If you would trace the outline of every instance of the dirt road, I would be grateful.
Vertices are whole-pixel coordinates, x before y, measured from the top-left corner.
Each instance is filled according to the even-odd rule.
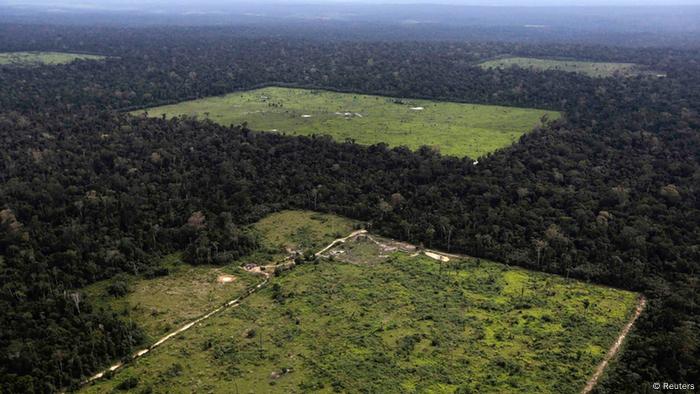
[[[152,350],[162,345],[176,336],[188,330],[218,313],[226,309],[238,306],[242,300],[254,293],[261,288],[268,284],[270,275],[267,271],[259,270],[264,279],[256,285],[248,289],[246,293],[230,301],[172,332],[164,336],[149,347],[133,353],[129,359],[123,362],[119,362],[85,380],[82,384],[88,384],[102,378],[105,374],[119,370],[128,363],[147,354]],[[603,374],[609,363],[618,353],[626,337],[636,321],[643,311],[646,305],[646,298],[640,297],[635,312],[628,322],[624,327],[604,358],[598,365],[594,373],[580,394],[587,394],[591,392]],[[367,234],[367,230],[357,230],[345,237],[336,239],[320,251],[316,252],[314,256],[319,256],[340,243],[344,243],[360,235]],[[452,254],[431,250],[423,250],[422,253],[429,257],[442,262],[448,262],[452,258],[464,258],[469,256]],[[412,256],[417,256],[421,251],[417,251]],[[416,248],[411,244],[402,244]],[[373,239],[377,244],[384,245]],[[281,265],[287,264],[285,260]],[[268,269],[272,266],[264,266]]]
[[[581,394],[587,394],[591,392],[603,374],[609,363],[618,353],[626,337],[636,321],[643,311],[646,305],[646,299],[642,296],[639,300],[634,314],[623,328],[618,337],[611,347],[602,361],[598,365],[593,375],[589,380],[584,388],[581,392]]]
[[[357,230],[345,237],[336,239],[327,246],[315,254],[315,256],[319,256],[325,252],[329,249],[335,246],[339,243],[344,243],[349,239],[353,238],[359,235],[368,233],[367,232],[367,231],[363,229],[364,230]]]
[[[147,348],[135,352],[125,361],[121,361],[114,364],[100,372],[83,381],[81,385],[85,385],[100,379],[110,372],[114,372],[120,369],[130,362],[144,356],[156,348],[162,345],[176,336],[190,329],[194,326],[206,320],[225,309],[238,306],[242,300],[266,285],[269,281],[269,273],[260,270],[260,274],[264,276],[264,280],[249,289],[242,295],[228,302],[200,317],[167,334]],[[345,237],[336,239],[320,251],[315,254],[317,256],[336,245],[356,236],[368,232],[365,230],[358,230]],[[289,256],[292,260],[294,256]],[[286,262],[280,265],[287,264]]]
[[[630,319],[623,328],[619,335],[606,354],[603,360],[598,364],[594,373],[588,381],[581,394],[588,394],[592,391],[612,359],[618,354],[623,343],[632,327],[643,311],[646,305],[646,300],[642,295],[638,302],[634,313]],[[415,257],[421,253],[435,260],[445,263],[450,261],[450,258],[458,259],[463,258],[469,258],[469,256],[456,254],[447,253],[430,249],[426,249],[422,251],[418,250],[410,256]],[[337,240],[322,251],[316,254],[319,255],[340,242],[345,242],[349,239],[366,232],[356,232],[340,240]],[[389,247],[387,245],[376,240],[370,236],[367,236],[374,242],[380,246]],[[407,246],[416,249],[417,246],[406,243],[402,243]]]

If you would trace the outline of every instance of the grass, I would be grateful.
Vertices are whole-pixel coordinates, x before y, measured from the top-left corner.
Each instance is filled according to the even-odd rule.
[[[519,57],[508,57],[487,61],[479,64],[484,69],[497,68],[507,68],[516,66],[539,71],[552,70],[581,73],[593,77],[607,77],[618,76],[629,77],[644,74],[660,75],[646,70],[642,66],[632,63],[594,62],[586,61],[543,59]]]
[[[539,124],[542,116],[547,115],[551,120],[560,117],[557,112],[543,110],[410,99],[396,99],[388,97],[275,87],[261,89],[190,101],[148,109],[148,115],[156,117],[162,116],[195,115],[226,125],[247,123],[250,128],[260,131],[270,131],[296,135],[326,134],[338,141],[354,140],[358,143],[370,145],[384,142],[390,146],[406,146],[413,150],[425,145],[439,149],[442,154],[463,157],[477,158],[514,143],[524,134]]]
[[[53,65],[66,64],[78,60],[102,60],[106,58],[104,56],[81,54],[54,52],[7,52],[5,53],[0,53],[0,65],[26,66],[47,65]]]
[[[363,255],[371,264],[344,262],[334,258],[315,264],[306,264],[273,279],[271,284],[245,300],[240,307],[227,310],[120,371],[115,377],[84,388],[84,392],[108,392],[127,379],[138,379],[136,391],[171,392],[295,393],[316,392],[431,392],[554,393],[578,393],[634,309],[636,294],[475,259],[455,259],[443,264],[422,255],[394,252],[385,256],[378,246],[373,253],[369,241],[358,245],[340,245],[348,261],[359,261]]]
[[[148,337],[146,342],[150,343],[167,333],[236,297],[260,279],[240,269],[234,264],[224,267],[202,266],[192,266],[181,261],[179,255],[175,254],[166,257],[160,265],[168,268],[170,272],[165,276],[149,279],[131,275],[124,278],[130,289],[129,293],[122,297],[115,297],[108,294],[107,288],[115,279],[98,282],[85,288],[85,292],[97,308],[101,307],[119,313],[126,319],[133,319],[146,333]],[[232,275],[237,279],[229,283],[217,283],[217,278],[222,275]]]
[[[352,232],[357,222],[339,216],[308,211],[296,211],[287,210],[268,215],[253,226],[261,235],[263,247],[271,251],[287,254],[287,250],[316,251],[327,245],[335,239],[345,236]]]
[[[117,312],[127,319],[133,319],[147,334],[147,343],[152,342],[167,333],[242,294],[250,286],[257,283],[262,279],[239,269],[240,261],[222,267],[206,266],[192,266],[183,262],[179,254],[165,256],[158,266],[168,269],[169,275],[150,279],[133,275],[123,276],[122,280],[128,285],[129,293],[122,297],[114,297],[108,293],[108,286],[117,279],[104,280],[91,285],[83,290],[97,308],[103,308]],[[282,211],[268,216],[252,226],[261,234],[264,250],[242,260],[247,263],[264,264],[288,255],[287,249],[303,251],[319,249],[338,237],[346,235],[352,231],[355,222],[337,216],[306,211]],[[232,275],[237,279],[228,283],[216,283],[220,275]]]

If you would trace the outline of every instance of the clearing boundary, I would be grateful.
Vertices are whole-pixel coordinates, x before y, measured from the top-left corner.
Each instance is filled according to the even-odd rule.
[[[402,98],[369,94],[342,93],[326,90],[279,87],[272,86],[258,89],[234,92],[223,96],[213,96],[134,111],[130,114],[153,117],[198,116],[223,125],[246,124],[252,130],[293,135],[326,135],[341,143],[350,140],[363,145],[384,143],[390,147],[404,146],[416,150],[423,146],[429,146],[447,156],[477,158],[513,144],[523,135],[542,124],[543,119],[556,120],[561,116],[560,112],[534,108],[522,108],[459,102]]]
[[[131,362],[146,355],[151,351],[169,341],[178,335],[186,331],[226,309],[239,306],[241,301],[258,291],[269,283],[270,274],[266,269],[275,267],[288,268],[294,265],[294,251],[283,262],[275,266],[265,266],[266,270],[262,270],[253,268],[247,271],[257,273],[264,276],[263,280],[250,288],[241,296],[229,301],[213,310],[169,333],[147,348],[137,351],[125,360],[120,361],[94,375],[82,382],[81,387],[101,379],[106,375],[118,371]],[[580,394],[589,394],[594,388],[604,373],[610,362],[619,352],[625,339],[646,306],[646,300],[642,295],[639,299],[634,313],[622,329],[602,360],[597,366],[594,372]],[[384,243],[371,236],[366,230],[356,230],[345,236],[334,240],[314,255],[318,257],[329,257],[324,254],[336,246],[357,238],[365,235],[369,240],[386,249],[397,249],[397,245]],[[419,250],[415,245],[397,241],[402,251],[416,251],[411,256],[421,254],[440,262],[449,262],[451,258],[463,258],[469,256],[441,252],[430,249]]]

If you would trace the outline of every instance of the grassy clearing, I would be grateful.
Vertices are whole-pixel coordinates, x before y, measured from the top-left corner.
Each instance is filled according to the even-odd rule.
[[[106,58],[104,56],[55,52],[8,52],[6,53],[0,53],[0,65],[26,66],[49,65],[67,64],[77,60],[102,60]]]
[[[539,71],[552,70],[581,73],[593,77],[609,77],[616,76],[629,77],[644,74],[660,75],[660,74],[646,70],[642,66],[632,63],[593,62],[585,61],[565,60],[543,59],[519,57],[509,57],[484,62],[479,64],[484,69],[497,68],[507,68],[516,66]]]
[[[357,222],[339,216],[308,211],[291,211],[287,210],[271,214],[254,224],[254,228],[259,231],[262,237],[263,247],[269,250],[287,255],[289,250],[308,251],[315,251],[327,245],[335,239],[345,236],[352,232]]]
[[[542,116],[547,115],[551,120],[560,117],[557,112],[536,109],[520,108],[408,99],[397,99],[379,96],[338,93],[326,91],[271,87],[261,89],[202,99],[148,109],[149,116],[197,115],[225,125],[247,123],[253,130],[278,132],[297,135],[328,134],[338,141],[354,140],[361,144],[375,144],[383,142],[391,146],[406,146],[415,150],[424,145],[433,146],[446,155],[476,158],[512,144],[521,136],[539,124]]]
[[[178,255],[172,255],[165,258],[161,265],[169,270],[169,275],[150,279],[133,276],[125,276],[121,278],[98,282],[86,288],[85,292],[95,305],[119,313],[127,319],[132,319],[148,334],[147,342],[151,342],[159,337],[213,309],[243,293],[246,288],[257,282],[261,279],[239,269],[237,265],[221,267],[203,266],[191,266],[181,261]],[[108,289],[111,284],[120,280],[126,283],[129,291],[125,296],[117,297],[109,294]],[[220,283],[216,280],[225,275],[232,276],[236,279],[227,283]]]
[[[441,263],[424,256],[388,251],[365,240],[358,245],[339,246],[337,258],[300,266],[273,280],[272,284],[244,301],[240,307],[225,311],[126,368],[113,378],[85,388],[85,392],[108,392],[130,377],[139,381],[135,391],[172,392],[278,392],[282,393],[325,392],[471,392],[515,393],[525,392],[574,393],[581,389],[634,308],[636,294],[478,260],[464,259]],[[366,259],[372,264],[342,262],[340,256],[351,262]]]
[[[148,334],[147,342],[151,342],[161,336],[240,295],[250,286],[259,282],[261,278],[248,273],[239,268],[241,262],[234,262],[224,267],[204,266],[192,266],[183,262],[177,253],[164,258],[159,266],[168,269],[168,275],[150,279],[132,275],[119,277],[96,283],[83,289],[96,307],[115,311],[128,319],[133,319]],[[287,256],[289,250],[303,251],[320,249],[337,237],[351,233],[355,222],[337,216],[305,211],[283,211],[268,216],[252,226],[261,234],[264,249],[259,253],[246,257],[243,261],[262,265]],[[124,282],[130,291],[122,297],[112,296],[107,289],[115,282]],[[234,276],[234,281],[222,283],[218,281],[223,276]]]

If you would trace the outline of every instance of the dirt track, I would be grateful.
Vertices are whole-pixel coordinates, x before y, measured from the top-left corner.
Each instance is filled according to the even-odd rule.
[[[589,394],[594,388],[605,371],[611,360],[617,355],[629,332],[643,311],[646,305],[646,300],[642,295],[639,299],[635,312],[627,323],[623,328],[615,341],[606,354],[603,360],[598,364],[594,373],[588,381],[581,394]],[[442,252],[435,250],[427,249],[422,251],[423,254],[435,260],[442,262],[449,262],[451,258],[459,259],[460,258],[469,258],[469,256]],[[367,234],[366,230],[353,233],[347,237],[343,238],[342,241],[337,240],[322,251],[316,254],[319,255],[329,249],[337,243],[336,241],[345,242],[349,239],[361,234]],[[374,242],[380,246],[387,247],[387,245],[376,240],[372,236],[367,236]],[[408,243],[401,243],[404,245],[417,250],[416,246]],[[410,256],[418,256],[421,252],[417,251]]]
[[[230,301],[195,320],[164,336],[148,348],[133,353],[127,361],[117,363],[85,380],[82,384],[88,384],[102,378],[105,374],[119,370],[128,363],[147,354],[152,350],[158,347],[179,334],[189,329],[225,309],[238,306],[242,300],[266,285],[269,281],[269,273],[261,270],[257,267],[258,271],[252,270],[264,276],[264,280],[247,290],[246,293]],[[639,300],[634,314],[623,328],[604,358],[598,365],[594,373],[588,381],[581,394],[587,394],[591,392],[605,371],[610,361],[617,355],[629,332],[643,311],[646,305],[646,299],[642,296]],[[316,252],[314,256],[320,256],[327,251],[337,245],[364,234],[368,234],[367,230],[357,230],[345,237],[336,239],[320,251]],[[438,261],[446,262],[453,258],[464,258],[469,256],[452,254],[431,250],[423,250],[425,255]],[[371,237],[369,238],[377,244],[387,246]],[[401,244],[415,248],[415,246],[407,243]],[[419,255],[417,251],[413,256]],[[268,268],[273,266],[264,266]]]
[[[646,305],[646,299],[642,296],[639,300],[634,314],[628,322],[623,328],[618,337],[611,347],[602,361],[598,365],[593,375],[589,380],[584,388],[581,392],[581,394],[587,394],[591,392],[603,374],[611,359],[613,359],[619,351],[626,337],[636,321],[643,311]]]
[[[242,300],[266,285],[269,281],[269,273],[260,269],[260,267],[256,267],[249,272],[259,273],[264,276],[264,280],[249,289],[242,295],[224,304],[202,316],[165,335],[149,347],[135,352],[125,361],[118,362],[105,369],[82,382],[82,386],[103,378],[108,372],[114,372],[120,369],[130,362],[144,356],[153,350],[176,336],[209,318],[225,309],[238,306]],[[343,243],[347,240],[358,235],[366,233],[366,230],[358,230],[345,237],[336,239],[320,251],[315,254],[317,256],[339,243]],[[280,266],[288,267],[288,260],[293,259],[290,255]],[[263,266],[268,269],[274,266]]]

